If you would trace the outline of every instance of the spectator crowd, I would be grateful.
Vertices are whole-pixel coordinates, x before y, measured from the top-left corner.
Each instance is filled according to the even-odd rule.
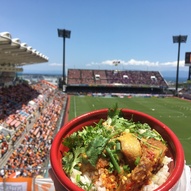
[[[49,158],[49,152],[54,135],[58,127],[58,121],[66,99],[65,95],[56,88],[46,81],[43,80],[35,84],[29,85],[24,83],[0,89],[0,100],[1,104],[0,109],[0,162],[1,166],[0,173],[1,177],[33,177],[42,173],[42,168],[46,166]]]
[[[101,70],[73,69],[69,69],[68,72],[68,77],[67,84],[71,85],[74,84],[78,85],[82,84],[97,85],[104,85],[119,84],[123,85],[140,86],[150,86],[163,87],[167,87],[167,84],[160,72],[156,71],[140,71],[134,70],[136,71],[130,70],[125,70],[121,71],[117,70]]]

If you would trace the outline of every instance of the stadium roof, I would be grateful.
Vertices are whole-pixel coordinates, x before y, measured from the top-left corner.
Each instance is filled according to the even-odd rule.
[[[0,71],[13,72],[18,72],[23,70],[21,66],[39,63],[43,63],[48,61],[48,57],[47,57],[41,53],[29,46],[25,43],[21,43],[20,39],[16,38],[13,39],[10,33],[8,32],[4,32],[0,33]]]

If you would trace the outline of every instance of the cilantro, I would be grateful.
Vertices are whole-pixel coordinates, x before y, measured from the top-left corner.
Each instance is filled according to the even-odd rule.
[[[96,165],[97,161],[97,160],[99,156],[102,152],[103,151],[105,146],[108,141],[108,139],[104,137],[103,136],[98,134],[90,143],[87,148],[86,153],[88,157],[88,161],[94,166]]]
[[[131,169],[130,169],[129,165],[124,165],[123,168],[124,171],[130,173]]]
[[[83,141],[81,137],[77,135],[79,134],[76,132],[74,132],[74,133],[67,137],[63,139],[63,145],[69,148],[70,149],[77,147],[80,147],[78,146],[82,145],[83,142],[81,141]]]
[[[108,136],[111,132],[105,128],[104,128],[102,124],[98,123],[99,124],[95,124],[95,126],[85,126],[82,131],[79,131],[75,132],[68,137],[63,140],[63,144],[69,148],[69,150],[65,155],[63,158],[64,171],[65,170],[67,174],[71,174],[73,168],[80,162],[84,162],[83,154],[87,156],[86,162],[87,161],[93,166],[95,166],[98,158],[104,149],[105,146],[109,139]]]
[[[108,112],[108,116],[109,118],[113,118],[115,116],[120,116],[121,114],[121,110],[118,109],[118,104],[117,103],[111,108],[109,108]]]
[[[130,126],[131,124],[132,126],[132,122],[131,122],[126,119],[125,119],[122,117],[115,116],[112,120],[112,121],[111,125],[114,126],[115,131],[119,130],[120,131],[124,131],[124,130],[129,128]]]
[[[71,175],[72,172],[76,165],[82,161],[82,156],[81,154],[85,152],[85,151],[84,147],[77,147],[73,149],[72,148],[72,152],[66,152],[65,156],[62,158],[63,166],[64,169],[67,174]]]
[[[140,160],[140,156],[138,156],[135,161],[135,165],[137,166],[139,164]]]

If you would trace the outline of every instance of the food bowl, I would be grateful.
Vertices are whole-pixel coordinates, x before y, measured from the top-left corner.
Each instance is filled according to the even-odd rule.
[[[125,119],[131,119],[135,122],[147,123],[154,129],[160,133],[165,141],[167,142],[169,150],[167,156],[172,158],[173,162],[170,163],[169,168],[170,175],[168,177],[167,181],[160,186],[154,191],[165,191],[173,188],[178,182],[182,174],[184,167],[184,154],[182,146],[180,142],[177,137],[170,128],[166,126],[166,125],[155,118],[147,114],[134,110],[125,109],[121,109],[121,110]],[[63,169],[62,164],[62,160],[63,152],[67,151],[67,148],[63,146],[62,142],[64,137],[74,132],[82,129],[82,127],[92,125],[95,123],[99,122],[100,119],[106,119],[108,115],[108,109],[100,109],[102,110],[97,110],[87,113],[75,118],[62,127],[55,137],[52,144],[50,154],[51,167],[56,177],[63,187],[63,189],[73,191],[82,191],[84,190],[73,183],[66,175]]]

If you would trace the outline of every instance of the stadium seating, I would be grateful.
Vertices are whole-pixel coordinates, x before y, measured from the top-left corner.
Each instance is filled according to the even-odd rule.
[[[73,69],[69,69],[68,72],[67,84],[70,85],[74,84],[79,85],[89,84],[90,85],[98,85],[96,84],[103,85],[118,84],[122,85],[141,86],[147,86],[166,87],[168,86],[161,74],[157,71],[130,71],[106,70],[95,70]]]
[[[0,124],[1,128],[0,133],[0,161],[2,169],[0,171],[0,176],[4,178],[15,176],[18,177],[33,177],[42,173],[41,169],[47,165],[49,152],[55,131],[58,127],[57,123],[62,109],[65,102],[65,95],[60,92],[53,86],[45,81],[40,82],[32,85],[21,84],[0,89],[0,100],[6,107],[2,108],[0,119]]]

